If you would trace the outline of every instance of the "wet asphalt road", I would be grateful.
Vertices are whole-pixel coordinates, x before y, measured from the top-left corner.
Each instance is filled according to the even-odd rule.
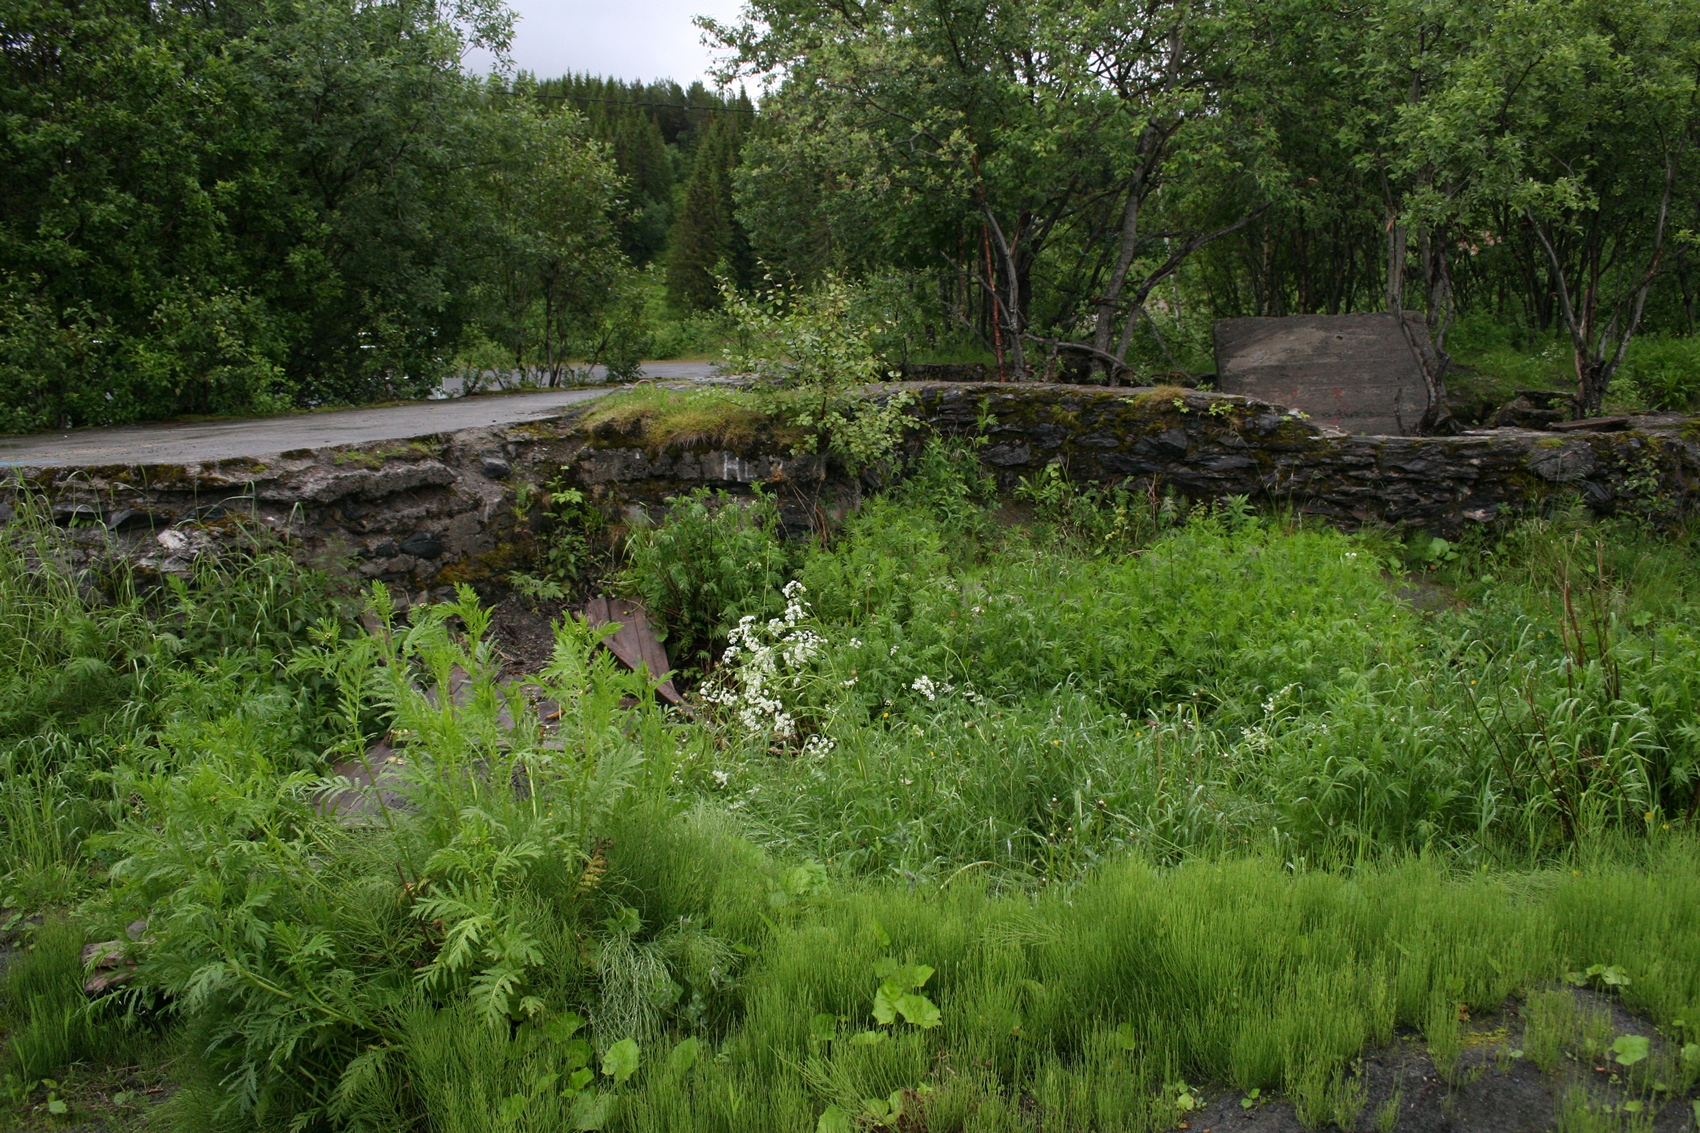
[[[0,437],[0,466],[48,467],[135,464],[183,464],[243,457],[266,457],[293,450],[397,440],[470,428],[517,424],[551,416],[574,404],[605,395],[612,387],[516,392],[406,403],[381,407],[301,413],[272,417],[151,424]],[[690,381],[711,375],[711,363],[646,363],[644,377]]]

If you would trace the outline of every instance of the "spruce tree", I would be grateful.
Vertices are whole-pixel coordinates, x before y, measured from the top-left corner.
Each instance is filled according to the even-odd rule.
[[[635,106],[622,113],[613,131],[612,146],[615,162],[626,182],[627,210],[621,220],[619,233],[623,249],[636,264],[646,264],[665,248],[672,210],[673,168],[660,128],[652,116]]]
[[[667,279],[669,298],[681,310],[713,309],[719,301],[715,272],[728,270],[737,284],[747,284],[751,269],[748,241],[735,219],[732,192],[732,172],[737,164],[742,130],[737,115],[720,112],[706,130],[697,148],[681,208],[671,233]]]

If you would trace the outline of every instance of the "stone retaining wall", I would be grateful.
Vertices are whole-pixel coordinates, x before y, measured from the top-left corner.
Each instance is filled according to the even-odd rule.
[[[928,386],[919,390],[919,414],[944,431],[978,433],[982,417],[991,419],[982,455],[1006,487],[1056,461],[1076,480],[1131,483],[1203,499],[1239,495],[1347,522],[1402,522],[1451,533],[1471,524],[1577,499],[1598,511],[1635,510],[1667,520],[1687,517],[1700,501],[1700,437],[1687,417],[1635,417],[1626,431],[1563,434],[1521,429],[1482,430],[1455,437],[1354,436],[1315,427],[1300,415],[1250,398],[1180,389],[1122,390],[1083,386],[1013,386],[990,383]]]
[[[832,459],[772,452],[773,444],[735,452],[704,443],[650,451],[633,436],[579,430],[572,413],[545,422],[417,438],[410,441],[190,465],[22,469],[3,493],[15,504],[21,491],[46,502],[89,554],[121,553],[160,573],[185,570],[198,553],[253,521],[288,535],[303,552],[418,592],[460,581],[485,582],[524,566],[535,547],[537,489],[558,481],[578,487],[618,521],[699,485],[746,493],[759,483],[774,494],[788,528],[804,530],[839,519],[859,502],[862,485]],[[1689,515],[1700,497],[1700,443],[1684,418],[1642,418],[1629,431],[1572,435],[1503,429],[1450,438],[1356,437],[1318,429],[1295,414],[1248,398],[1186,390],[984,383],[910,383],[914,415],[939,432],[986,435],[980,455],[1006,488],[1058,461],[1072,478],[1204,498],[1240,495],[1345,522],[1405,522],[1447,533],[1535,508],[1579,500],[1601,511],[1632,509],[1672,520]]]

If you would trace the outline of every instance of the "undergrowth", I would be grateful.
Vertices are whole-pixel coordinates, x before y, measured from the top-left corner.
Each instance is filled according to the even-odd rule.
[[[696,495],[629,539],[621,582],[664,626],[695,714],[668,713],[596,643],[605,631],[568,617],[544,672],[505,682],[477,595],[398,615],[382,586],[354,599],[260,544],[168,581],[76,565],[64,535],[27,507],[0,550],[0,642],[14,658],[0,715],[4,928],[22,949],[0,984],[4,1079],[18,1113],[59,1114],[66,1079],[169,1050],[175,1089],[158,1120],[175,1129],[1157,1130],[1185,1119],[1207,1085],[1287,1095],[1310,1126],[1354,1122],[1364,1103],[1356,1059],[1398,1033],[1421,1033],[1447,1075],[1461,1016],[1525,996],[1536,1065],[1600,1048],[1648,1103],[1683,1096],[1700,1074],[1700,876],[1695,553],[1688,537],[1564,513],[1447,545],[1385,531],[1346,535],[1285,515],[1070,484],[1059,472],[1022,486],[1026,522],[1011,525],[967,447],[933,446],[829,541],[786,540],[770,502]],[[1565,1010],[1550,990],[1569,976],[1607,989],[1666,1035],[1657,1058]],[[109,995],[85,996],[80,949],[112,940],[134,972]],[[380,792],[330,771],[393,753]],[[1575,1125],[1607,1103],[1580,1093],[1560,1108]]]

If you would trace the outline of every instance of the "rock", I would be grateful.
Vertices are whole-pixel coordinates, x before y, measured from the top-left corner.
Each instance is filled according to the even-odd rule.
[[[71,526],[79,524],[95,524],[101,521],[101,510],[85,503],[60,502],[53,505],[52,512],[54,522],[62,526]]]
[[[484,476],[493,480],[505,480],[510,476],[512,471],[510,463],[498,454],[486,453],[480,455],[480,468]]]
[[[1563,391],[1549,390],[1518,390],[1515,397],[1492,414],[1489,419],[1490,426],[1498,428],[1546,429],[1566,421],[1572,400],[1571,395]]]
[[[1579,481],[1594,471],[1598,465],[1592,448],[1580,440],[1566,443],[1560,448],[1538,448],[1526,458],[1526,467],[1546,480],[1556,483]]]
[[[1010,466],[1028,463],[1032,457],[1031,448],[1025,443],[1019,443],[993,445],[984,449],[981,455],[985,462],[1000,466]]]
[[[1188,451],[1188,435],[1185,429],[1177,426],[1153,435],[1141,438],[1133,444],[1134,451],[1160,457],[1184,457]]]
[[[106,518],[106,525],[110,531],[125,531],[147,526],[156,526],[155,517],[149,512],[134,508],[120,508]]]
[[[445,550],[445,544],[440,535],[431,531],[418,531],[406,538],[399,546],[401,553],[424,559],[431,560],[441,557]]]

